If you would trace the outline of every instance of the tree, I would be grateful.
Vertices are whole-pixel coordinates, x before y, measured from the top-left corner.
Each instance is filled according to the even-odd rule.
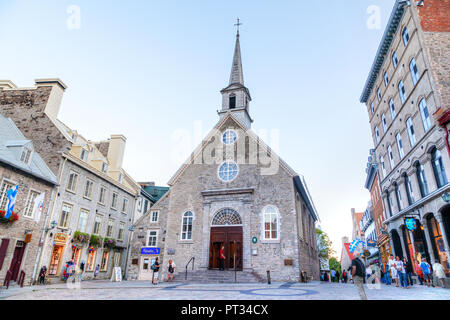
[[[337,253],[332,249],[332,243],[327,234],[323,231],[317,228],[316,229],[316,234],[318,242],[319,259],[328,260],[334,255]]]
[[[341,274],[341,265],[337,259],[338,258],[332,257],[329,260],[330,271],[332,269],[333,269]]]

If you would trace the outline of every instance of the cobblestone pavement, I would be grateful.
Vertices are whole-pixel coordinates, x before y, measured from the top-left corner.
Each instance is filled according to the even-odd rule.
[[[71,289],[65,284],[5,289],[0,289],[0,299],[17,300],[132,300],[232,300],[259,300],[264,299],[273,300],[355,300],[359,299],[356,287],[351,284],[345,284],[313,282],[306,284],[294,283],[250,284],[205,284],[183,283],[162,283],[155,286],[145,281],[125,281],[120,283],[98,280],[96,281],[86,281],[81,283],[81,288]],[[381,285],[379,289],[365,289],[369,300],[409,300],[413,299],[426,300],[450,300],[450,289],[432,288],[416,285],[409,289],[398,288],[391,286]]]

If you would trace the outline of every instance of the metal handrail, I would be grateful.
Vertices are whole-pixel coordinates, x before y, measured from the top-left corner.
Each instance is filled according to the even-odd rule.
[[[192,260],[192,270],[194,270],[195,257],[192,257],[186,265],[185,268],[185,280],[187,280],[187,271],[188,267]]]
[[[25,286],[24,285],[25,276],[25,272],[22,270],[21,270],[19,278],[18,283],[20,286],[21,287]]]
[[[8,289],[10,284],[10,281],[12,277],[12,272],[9,270],[8,270],[5,277],[3,285],[4,287],[5,285],[6,289]]]

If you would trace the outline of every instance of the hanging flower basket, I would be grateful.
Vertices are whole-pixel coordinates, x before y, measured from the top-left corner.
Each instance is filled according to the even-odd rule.
[[[103,245],[104,248],[109,248],[111,249],[115,247],[116,246],[116,242],[115,239],[108,238],[104,238]]]
[[[91,235],[90,238],[89,245],[95,247],[101,247],[102,245],[102,238],[99,236],[95,235]]]
[[[78,231],[75,231],[73,237],[73,242],[84,244],[84,243],[88,243],[90,240],[90,236],[89,234]]]
[[[19,216],[15,213],[13,212],[8,219],[5,218],[6,212],[7,211],[1,210],[0,211],[0,223],[4,223],[6,224],[13,223],[19,219]]]
[[[96,249],[92,246],[89,246],[88,251],[90,253],[91,253]]]

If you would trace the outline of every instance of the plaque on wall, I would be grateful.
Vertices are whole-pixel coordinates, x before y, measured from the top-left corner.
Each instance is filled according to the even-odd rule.
[[[174,255],[175,253],[175,249],[168,249],[167,252],[168,255]]]
[[[293,259],[285,259],[284,262],[285,265],[288,266],[292,266],[293,264]]]
[[[138,259],[136,258],[137,259],[132,259],[132,265],[138,265]]]

